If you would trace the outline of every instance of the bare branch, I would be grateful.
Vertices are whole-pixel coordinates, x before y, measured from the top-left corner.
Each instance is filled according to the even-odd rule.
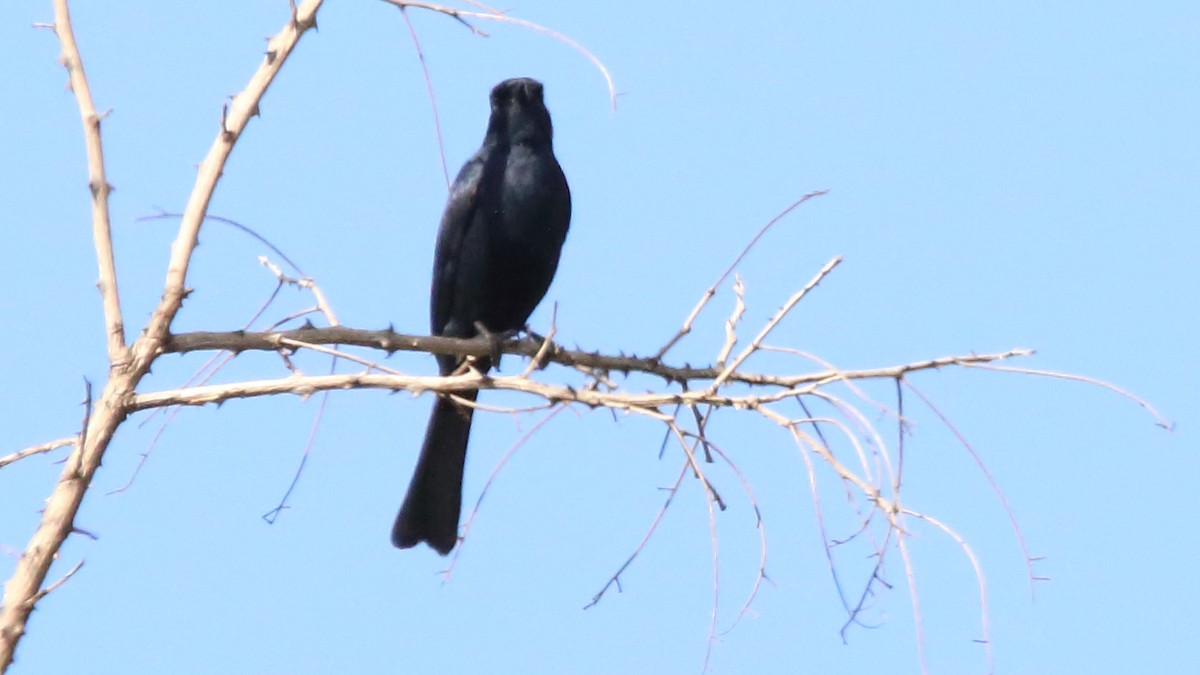
[[[767,335],[779,324],[786,315],[842,261],[842,256],[834,256],[817,274],[806,286],[789,298],[761,330],[751,343],[738,356],[734,361],[723,369],[721,373],[709,387],[714,393],[750,356],[760,348]]]
[[[923,675],[928,675],[928,661],[926,653],[926,645],[924,633],[924,626],[914,569],[906,537],[900,535],[897,539],[897,545],[904,563],[914,620],[915,639],[917,643],[919,664]]]
[[[338,327],[334,328],[311,328],[274,332],[193,332],[168,336],[163,345],[163,353],[186,353],[194,351],[219,350],[238,352],[253,350],[277,351],[286,339],[309,344],[336,344],[373,348],[392,353],[399,351],[414,351],[462,356],[489,356],[494,344],[485,338],[460,339],[437,336],[422,336],[397,333],[390,329],[376,331]],[[726,376],[726,381],[752,385],[791,387],[838,378],[861,379],[898,377],[910,372],[967,364],[977,364],[1032,355],[1032,350],[1016,349],[996,354],[950,356],[880,369],[845,371],[834,369],[796,375],[778,375],[733,371]],[[630,355],[604,355],[594,352],[568,350],[554,343],[541,358],[545,361],[571,367],[624,373],[639,372],[657,376],[673,382],[717,379],[727,368],[714,367],[675,367],[664,364],[656,358]],[[545,342],[535,337],[500,343],[500,353],[536,357],[544,348]]]
[[[1009,520],[1025,560],[1031,596],[1035,593],[1038,578],[1033,567],[1035,561],[1039,559],[1030,552],[1022,529],[1005,493],[981,456],[963,434],[920,389],[916,388],[907,378],[902,378],[901,382],[918,396],[955,437],[968,453],[988,483]],[[930,517],[920,516],[949,533],[949,529]],[[977,564],[971,554],[972,564]],[[966,552],[970,553],[969,547]]]
[[[958,544],[972,567],[978,588],[980,605],[981,627],[981,636],[977,641],[984,645],[987,656],[989,673],[994,672],[994,654],[990,634],[990,622],[988,604],[987,585],[982,567],[972,548],[961,535],[940,520],[926,514],[909,509],[903,509],[902,513],[929,523],[942,532]]]
[[[277,506],[261,517],[269,524],[274,523],[280,513],[288,507],[288,500],[295,489],[306,465],[315,444],[315,439],[329,399],[329,392],[324,392],[320,399],[317,411],[311,424],[308,438],[302,453],[300,462],[289,485]]]
[[[554,344],[553,339],[557,332],[557,303],[555,303],[552,311],[550,328],[546,335],[542,340],[542,345],[537,352],[531,359],[525,371],[523,372],[522,377],[529,377],[534,371],[544,367],[546,355]]]
[[[488,37],[487,33],[470,24],[464,17],[473,15],[474,13],[424,2],[405,2],[401,0],[383,0],[383,2],[397,6],[403,13],[409,7],[427,10],[445,15],[455,19],[474,34],[483,37]],[[489,10],[488,15],[504,16],[499,12]]]
[[[451,187],[448,165],[445,153],[445,146],[441,126],[437,100],[427,62],[415,27],[405,7],[401,7],[401,12],[413,42],[422,70],[430,102],[433,119],[435,136],[437,141],[440,161],[444,179],[448,193]]]
[[[764,581],[770,581],[766,571],[767,554],[768,552],[767,537],[759,504],[749,480],[742,472],[740,468],[716,445],[710,443],[711,450],[726,463],[735,474],[742,485],[748,502],[754,511],[756,528],[758,532],[760,545],[760,557],[756,577],[749,594],[729,627],[720,634],[724,635],[730,633],[740,622],[743,618],[752,612],[752,606],[760,591]]]
[[[230,218],[211,214],[206,214],[204,218],[205,222],[214,222],[230,226],[246,234],[265,246],[277,255],[301,277],[307,277],[306,273],[296,263],[271,241],[251,227]],[[184,214],[160,210],[154,213],[136,218],[134,222],[139,222],[175,218],[182,218]]]
[[[520,376],[500,377],[483,376],[475,372],[445,377],[362,373],[315,376],[294,376],[277,379],[191,387],[160,392],[131,395],[125,403],[126,410],[131,412],[171,405],[202,405],[235,399],[282,394],[310,395],[316,391],[362,388],[451,393],[481,389],[496,389],[525,392],[553,402],[577,402],[592,407],[604,407],[641,412],[675,404],[696,405],[702,404],[743,409],[756,409],[766,404],[804,394],[815,394],[820,384],[841,379],[893,378],[908,372],[960,365],[960,358],[970,362],[1008,358],[1025,354],[1018,350],[1001,354],[949,357],[887,368],[790,376],[779,391],[758,395],[724,395],[707,390],[638,393],[610,392],[543,383]],[[785,416],[771,413],[783,425],[791,424]],[[670,416],[663,414],[662,419],[669,420]]]
[[[266,56],[244,90],[235,96],[227,107],[221,123],[221,129],[199,168],[199,173],[181,220],[180,229],[172,248],[162,300],[153,315],[135,354],[138,368],[145,365],[157,355],[170,324],[186,296],[185,285],[187,272],[210,201],[234,146],[251,119],[258,114],[260,101],[278,74],[305,31],[315,25],[315,16],[324,0],[309,0],[296,9],[292,19],[269,41]]]
[[[70,87],[74,93],[82,120],[87,154],[89,188],[91,193],[93,236],[99,270],[98,286],[101,293],[106,330],[109,362],[114,367],[120,367],[128,361],[128,350],[125,343],[124,328],[120,303],[111,231],[108,199],[112,189],[106,177],[100,129],[103,116],[96,111],[80,52],[76,43],[66,0],[54,0],[55,20],[54,29],[62,47],[61,62],[68,72]]]
[[[1168,431],[1173,432],[1175,424],[1162,415],[1146,400],[1126,390],[1105,381],[1089,377],[1054,371],[1020,368],[991,366],[986,369],[1004,372],[1039,376],[1081,382],[1098,386],[1113,392],[1134,402],[1146,410],[1155,420],[1156,425]],[[978,364],[973,364],[977,367],[983,367]]]
[[[617,94],[613,80],[607,68],[601,60],[580,44],[572,39],[551,29],[530,21],[519,19],[497,11],[483,12],[466,11],[425,2],[412,2],[405,0],[381,0],[403,10],[409,7],[423,9],[446,15],[454,18],[477,34],[487,36],[467,22],[467,18],[482,19],[515,25],[547,35],[577,51],[591,62],[600,72],[604,78],[609,92],[612,109],[616,110]]]
[[[338,326],[339,322],[336,315],[320,287],[311,277],[295,278],[288,276],[279,267],[263,256],[259,256],[258,261],[275,275],[279,283],[310,291],[313,295],[317,303],[314,311],[322,313],[331,326]]]
[[[58,483],[46,503],[40,522],[5,587],[3,607],[0,616],[0,672],[8,669],[40,590],[62,544],[76,528],[74,522],[80,504],[117,428],[129,414],[126,404],[158,355],[186,294],[185,283],[189,263],[209,203],[233,146],[257,110],[261,99],[305,31],[315,25],[315,17],[324,0],[308,0],[298,7],[280,33],[270,40],[266,57],[244,90],[234,98],[222,120],[222,127],[201,168],[171,252],[162,299],[140,337],[128,352],[116,348],[120,312],[114,312],[116,285],[101,288],[106,296],[106,321],[109,329],[110,375],[91,417],[85,439],[68,457]],[[83,82],[82,62],[74,42],[66,0],[55,0],[56,28],[74,77]],[[94,125],[98,139],[99,119],[92,108],[80,107],[86,128]],[[107,233],[102,232],[97,244],[102,270],[111,254],[104,251],[109,246]],[[93,183],[93,208],[97,214],[98,197],[108,195],[108,183]],[[89,158],[100,156],[89,151]]]
[[[668,495],[643,537],[632,553],[583,609],[588,609],[598,604],[609,588],[615,586],[621,592],[620,578],[642,551],[659,526],[679,489],[690,465],[686,460],[681,467],[680,471],[673,484],[667,489]]]
[[[743,317],[746,308],[744,300],[744,286],[740,277],[735,275],[733,289],[735,296],[734,309],[725,324],[726,330],[726,340],[716,359],[715,364],[717,368],[725,369],[727,360],[738,340],[736,331],[736,327]]]
[[[0,468],[30,456],[49,452],[61,447],[77,444],[78,436],[73,436],[30,447],[0,458]]]
[[[669,350],[691,331],[693,323],[707,304],[715,294],[717,290],[734,271],[741,262],[768,231],[792,211],[812,198],[826,195],[828,190],[821,190],[806,194],[794,202],[767,222],[743,249],[730,265],[712,285],[707,289],[691,312],[685,319],[681,328],[656,354],[653,358],[657,360],[665,356]]]

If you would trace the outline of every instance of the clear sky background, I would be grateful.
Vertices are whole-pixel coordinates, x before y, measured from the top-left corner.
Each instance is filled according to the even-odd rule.
[[[1146,398],[1178,425],[1168,434],[1137,404],[1087,384],[979,371],[929,372],[912,378],[969,439],[1005,490],[1044,577],[1032,599],[1021,552],[1004,512],[968,453],[912,395],[905,402],[915,428],[906,445],[906,503],[944,519],[972,543],[986,574],[996,673],[1181,673],[1193,668],[1200,581],[1195,571],[1200,359],[1200,5],[1192,2],[982,3],[562,3],[525,1],[511,12],[576,38],[607,64],[622,95],[615,114],[597,69],[559,41],[518,28],[479,22],[486,40],[446,17],[413,11],[440,106],[446,155],[452,174],[482,140],[489,87],[512,75],[542,79],[576,208],[559,275],[533,325],[546,328],[555,301],[559,339],[602,351],[652,352],[673,334],[698,297],[768,219],[809,190],[830,189],[783,221],[743,263],[749,334],[836,253],[846,261],[778,330],[772,342],[816,353],[844,368],[884,366],[944,355],[1036,348],[1020,365],[1098,377]],[[18,653],[17,673],[535,673],[700,672],[713,601],[708,515],[698,483],[687,481],[654,539],[598,607],[582,609],[637,545],[680,467],[677,449],[658,459],[662,430],[644,420],[582,410],[560,414],[513,458],[489,493],[448,584],[438,574],[446,562],[428,550],[393,550],[387,537],[423,435],[430,398],[351,391],[332,396],[289,510],[271,527],[259,517],[279,502],[298,465],[320,399],[245,400],[177,415],[129,491],[104,495],[126,483],[163,419],[140,414],[121,429],[76,523],[99,539],[71,538],[51,576],[85,558],[83,571],[39,605]],[[276,83],[233,155],[210,211],[257,228],[319,281],[346,326],[425,332],[432,242],[446,193],[430,105],[417,55],[398,11],[366,1],[330,3]],[[106,366],[80,126],[53,34],[30,25],[53,20],[49,1],[0,5],[0,316],[4,317],[0,455],[76,431],[85,377],[100,386]],[[227,96],[241,90],[288,13],[286,1],[74,3],[75,26],[104,127],[121,289],[131,338],[157,302],[175,222],[135,222],[158,209],[182,210]],[[844,614],[824,556],[802,458],[782,431],[746,414],[724,414],[709,431],[751,481],[767,528],[770,578],[747,616],[712,648],[714,673],[919,673],[917,639],[904,568],[893,549],[885,575],[891,584],[841,643]],[[956,543],[917,524],[910,540],[930,672],[987,672],[974,578]],[[247,236],[216,224],[204,229],[176,330],[235,330],[255,312],[275,283],[255,258],[270,252]],[[752,510],[731,470],[714,464],[711,476],[731,504],[720,516],[719,630],[730,627],[754,581],[759,551]],[[7,578],[59,473],[60,454],[27,459],[0,472],[0,572]],[[473,436],[464,499],[473,504],[494,464],[535,419],[479,415]],[[676,359],[711,361],[732,298],[727,286]],[[142,390],[179,387],[206,358],[166,358]],[[820,478],[832,536],[846,536],[854,523],[828,470]],[[253,354],[220,373],[218,381],[285,375],[277,357]],[[836,559],[848,593],[861,588],[872,564],[861,547]],[[433,359],[413,354],[390,358],[392,367],[432,374]],[[306,295],[287,290],[272,318],[309,305]],[[802,361],[761,359],[756,370],[804,371]],[[304,372],[325,373],[328,361],[307,358]],[[870,392],[894,404],[889,385]]]

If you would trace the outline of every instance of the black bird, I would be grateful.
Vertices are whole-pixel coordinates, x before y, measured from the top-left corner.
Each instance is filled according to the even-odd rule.
[[[437,236],[431,292],[431,332],[435,335],[465,338],[477,336],[477,322],[490,334],[521,330],[552,282],[569,225],[572,205],[567,181],[553,153],[551,119],[543,101],[543,85],[534,79],[520,78],[503,81],[490,92],[491,113],[482,147],[465,163],[454,181]],[[440,396],[435,402],[414,475],[392,531],[392,543],[399,548],[410,548],[424,541],[444,556],[457,544],[464,467],[473,410]],[[460,357],[437,355],[439,373],[446,377],[463,365]],[[484,373],[493,366],[491,358],[475,358],[474,367]],[[476,401],[477,390],[457,394],[465,400]]]

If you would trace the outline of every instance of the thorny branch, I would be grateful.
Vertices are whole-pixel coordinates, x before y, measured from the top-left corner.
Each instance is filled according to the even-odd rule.
[[[130,395],[125,404],[130,412],[174,405],[203,405],[236,399],[285,394],[307,396],[319,391],[346,389],[383,389],[395,391],[453,393],[481,389],[495,389],[522,392],[540,397],[551,403],[579,403],[591,407],[606,407],[630,411],[656,411],[659,407],[677,405],[704,405],[740,409],[757,409],[764,405],[805,395],[815,395],[821,386],[841,380],[890,378],[903,373],[961,365],[982,360],[995,360],[1028,354],[1024,349],[1006,353],[949,357],[880,369],[802,374],[779,378],[795,382],[778,385],[774,391],[758,395],[715,392],[706,389],[674,392],[669,391],[638,393],[581,388],[547,383],[522,376],[490,376],[473,372],[446,377],[375,373],[361,373],[289,377],[182,388],[158,392]],[[475,353],[475,340],[453,340],[464,344],[462,351]],[[437,353],[457,353],[456,345],[438,345]],[[657,411],[656,417],[669,421],[671,416]],[[618,360],[622,358],[599,356],[599,360]]]
[[[63,543],[74,530],[76,514],[115,432],[131,411],[124,405],[161,352],[161,345],[187,294],[186,279],[191,258],[209,204],[234,145],[258,110],[260,101],[305,32],[312,27],[323,0],[308,0],[294,8],[282,30],[269,41],[267,54],[245,88],[223,111],[220,128],[206,158],[202,162],[169,258],[162,298],[133,347],[125,348],[112,254],[107,204],[110,189],[103,172],[99,118],[92,103],[81,56],[72,30],[67,0],[54,0],[54,29],[63,49],[62,63],[66,66],[83,120],[89,160],[89,186],[93,198],[92,227],[100,267],[101,287],[108,335],[110,375],[75,448],[67,460],[58,483],[48,499],[40,521],[5,588],[3,606],[0,610],[0,672],[7,671],[50,569]]]
[[[857,602],[847,604],[848,624],[856,623],[879,583],[890,588],[884,576],[887,551],[894,546],[900,553],[912,593],[915,586],[904,516],[924,520],[958,542],[976,573],[980,589],[981,639],[991,663],[985,584],[980,564],[965,541],[939,519],[902,505],[900,494],[903,453],[894,458],[871,421],[853,404],[828,391],[829,385],[844,384],[855,397],[895,419],[901,430],[908,422],[872,399],[855,383],[865,380],[887,380],[908,384],[908,374],[937,368],[974,366],[1030,355],[1030,350],[945,357],[882,368],[843,370],[807,353],[764,343],[769,334],[834,269],[841,258],[834,258],[767,320],[737,357],[728,363],[745,310],[744,286],[735,283],[735,308],[725,324],[725,339],[711,366],[671,366],[660,359],[569,350],[553,341],[555,326],[547,337],[532,336],[505,341],[501,351],[531,358],[530,365],[518,376],[489,376],[473,371],[447,378],[414,376],[323,344],[374,348],[383,352],[416,351],[465,355],[486,355],[496,348],[490,340],[462,340],[397,334],[393,330],[363,331],[339,326],[264,333],[194,333],[169,337],[165,351],[276,349],[307,349],[347,359],[366,368],[360,373],[307,376],[296,374],[281,379],[192,387],[133,396],[126,402],[130,411],[173,405],[198,405],[286,392],[306,396],[318,391],[365,388],[451,393],[475,389],[498,389],[523,392],[544,400],[544,406],[560,410],[573,404],[647,416],[666,424],[685,454],[683,477],[690,470],[708,496],[708,509],[726,506],[696,455],[696,449],[715,450],[741,482],[752,503],[753,492],[736,464],[707,437],[707,421],[714,411],[725,409],[753,410],[787,431],[801,449],[809,470],[814,502],[820,507],[811,452],[846,485],[849,501],[855,503],[861,526],[848,537],[831,541],[821,527],[835,583],[832,550],[864,534],[871,539],[876,562]],[[760,351],[789,355],[818,365],[822,370],[787,375],[746,372],[742,368]],[[667,391],[632,392],[615,385],[610,373],[657,375],[667,381]],[[554,384],[534,378],[549,363],[576,369],[588,378],[583,387]],[[588,606],[596,604],[637,558],[681,485],[677,483],[640,544]],[[756,502],[763,557],[750,596],[738,612],[739,617],[748,613],[762,583],[769,580],[765,567],[767,544]],[[853,462],[848,464],[823,435],[818,424],[838,429],[851,446]],[[802,402],[809,397],[824,401],[836,411],[835,417],[813,417]],[[684,429],[665,408],[690,408],[695,419],[695,430]],[[776,410],[778,403],[798,400],[806,416],[795,419]],[[713,522],[714,604],[719,580]],[[715,623],[710,623],[708,656],[718,635]],[[913,609],[919,626],[921,605],[914,594]],[[1025,551],[1032,583],[1034,557]],[[883,522],[884,531],[876,534],[871,521]],[[693,381],[707,382],[707,386],[688,388]],[[815,438],[803,430],[811,424]],[[976,458],[986,477],[988,469]]]
[[[128,360],[115,266],[109,209],[109,196],[113,189],[107,180],[100,129],[102,120],[107,114],[97,113],[78,47],[76,43],[66,0],[56,0],[54,4],[55,18],[54,29],[62,47],[60,62],[67,71],[70,89],[74,92],[83,125],[88,171],[88,187],[91,194],[92,210],[93,242],[96,250],[99,272],[98,286],[101,294],[106,328],[109,360],[112,367],[120,367]]]
[[[192,332],[168,336],[162,347],[164,353],[183,353],[214,350],[237,352],[253,350],[275,351],[290,341],[319,345],[337,344],[378,349],[390,354],[400,351],[409,351],[462,356],[484,356],[491,355],[494,343],[485,338],[464,339],[396,333],[393,329],[371,330],[338,327],[334,328],[310,328],[273,332]],[[658,376],[670,382],[715,380],[728,368],[716,366],[672,366],[655,357],[639,357],[635,355],[610,355],[567,348],[535,337],[526,337],[502,342],[499,347],[501,353],[535,358],[545,347],[544,361],[571,367],[617,373],[638,372]],[[950,356],[920,361],[904,365],[846,372],[832,369],[789,375],[736,371],[725,375],[726,382],[753,385],[790,387],[844,377],[856,379],[894,378],[915,371],[989,362],[1033,355],[1033,350],[1016,349],[997,354]],[[760,351],[773,349],[763,344]]]
[[[771,228],[794,210],[811,199],[826,195],[828,190],[820,190],[806,194],[794,202],[766,223],[738,255],[730,265],[706,291],[696,305],[685,319],[680,329],[654,356],[654,360],[659,360],[682,339],[691,332],[694,323],[696,319],[726,280],[736,269],[746,256]]]
[[[884,576],[886,554],[893,546],[899,551],[913,592],[915,579],[908,550],[906,517],[927,521],[959,544],[976,574],[980,589],[981,640],[991,660],[985,584],[981,567],[969,545],[941,520],[903,505],[901,493],[902,454],[894,458],[876,427],[856,406],[827,390],[833,384],[845,385],[855,397],[895,419],[902,430],[907,420],[871,399],[856,383],[867,379],[906,383],[909,374],[933,369],[991,363],[1033,354],[1028,350],[938,358],[883,368],[843,370],[803,352],[764,344],[767,336],[836,265],[836,257],[769,319],[731,363],[720,365],[732,353],[744,309],[743,291],[738,290],[734,312],[725,325],[726,337],[712,366],[679,367],[651,358],[568,350],[547,337],[516,338],[503,344],[503,352],[524,355],[539,364],[556,364],[581,371],[590,378],[583,386],[570,386],[534,379],[542,373],[530,366],[519,376],[489,376],[474,372],[445,378],[408,375],[361,358],[354,359],[367,370],[360,373],[288,378],[180,389],[134,396],[129,402],[130,410],[172,405],[195,405],[281,393],[307,395],[317,391],[364,388],[450,393],[476,389],[498,389],[528,393],[558,410],[573,404],[647,416],[666,424],[686,456],[680,478],[690,472],[704,489],[710,514],[714,505],[725,506],[695,452],[697,448],[716,451],[737,477],[753,503],[753,494],[736,464],[707,437],[707,420],[717,409],[753,410],[788,432],[802,452],[809,470],[814,502],[820,507],[812,454],[845,484],[850,502],[866,506],[858,511],[861,526],[847,538],[831,541],[820,523],[834,577],[832,550],[864,534],[872,540],[876,562],[857,602],[847,604],[848,624],[861,622],[860,615],[879,584],[890,587]],[[495,347],[487,340],[456,340],[336,327],[279,333],[210,333],[173,336],[167,348],[183,352],[204,349],[264,349],[286,345],[295,349],[316,348],[322,342],[373,348],[389,353],[402,350],[481,356]],[[741,370],[759,351],[786,355],[817,363],[822,370],[789,374],[752,373]],[[679,489],[678,481],[642,541],[587,606],[596,605],[609,587],[620,587],[620,579],[644,548]],[[613,372],[648,374],[664,378],[668,389],[650,392],[622,390],[608,376]],[[819,399],[835,409],[834,417],[793,417],[778,411],[778,403]],[[749,598],[737,614],[747,614],[762,582],[769,580],[765,566],[767,547],[756,502],[763,557]],[[851,463],[842,458],[817,425],[836,427],[851,447]],[[695,430],[684,429],[666,409],[692,409]],[[709,648],[719,636],[712,622],[709,633]],[[914,594],[913,609],[919,625],[920,605]],[[883,532],[875,533],[872,520],[882,522]],[[1038,560],[1026,551],[1032,581],[1032,563]],[[692,381],[708,382],[708,386],[688,388]],[[714,584],[719,582],[714,552]],[[816,430],[815,437],[804,430],[810,424]],[[303,335],[304,341],[284,335]]]

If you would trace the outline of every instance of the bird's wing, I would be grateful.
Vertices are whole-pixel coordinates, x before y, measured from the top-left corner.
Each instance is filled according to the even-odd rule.
[[[462,267],[463,244],[470,228],[476,220],[475,216],[478,205],[478,197],[485,161],[484,150],[480,150],[462,168],[453,183],[437,235],[431,293],[431,330],[434,335],[443,334],[448,326],[455,303],[455,296],[460,284],[460,276],[466,272]]]

